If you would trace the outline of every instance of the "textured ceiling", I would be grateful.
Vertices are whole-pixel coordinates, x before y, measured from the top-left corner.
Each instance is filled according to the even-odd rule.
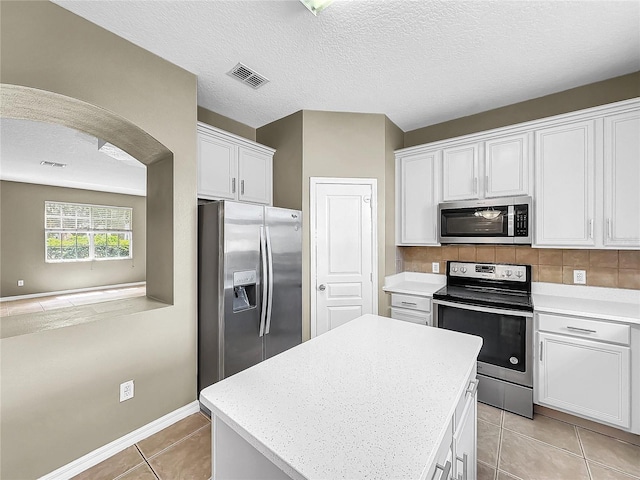
[[[0,136],[2,148],[0,162],[0,179],[14,181],[138,195],[146,196],[146,167],[135,159],[125,160],[117,160],[98,151],[98,138],[64,126],[29,120],[5,118],[0,118]],[[41,160],[66,164],[64,168],[46,166],[40,165]]]
[[[55,0],[57,4],[198,75],[198,105],[256,128],[302,109],[382,113],[406,131],[640,70],[640,1],[537,1],[377,0],[359,1],[337,0],[316,18],[299,1],[173,1]],[[256,91],[225,74],[240,61],[271,81]]]

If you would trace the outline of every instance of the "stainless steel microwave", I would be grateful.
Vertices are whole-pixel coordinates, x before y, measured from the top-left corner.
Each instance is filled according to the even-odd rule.
[[[438,207],[438,241],[442,244],[532,244],[532,199],[528,196],[512,197],[440,203]]]

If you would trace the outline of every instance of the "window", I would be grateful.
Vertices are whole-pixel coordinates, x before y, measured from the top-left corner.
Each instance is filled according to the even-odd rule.
[[[45,206],[45,262],[72,262],[111,259],[132,259],[132,208],[126,207],[118,207],[52,202],[46,201]]]

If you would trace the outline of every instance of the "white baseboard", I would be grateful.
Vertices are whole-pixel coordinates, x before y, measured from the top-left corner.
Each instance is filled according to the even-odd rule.
[[[66,480],[81,473],[108,458],[136,443],[150,436],[192,414],[200,411],[200,405],[197,400],[168,414],[142,427],[69,463],[42,477],[38,480]]]
[[[1,297],[0,301],[9,301],[44,297],[71,294],[110,289],[114,289],[132,287],[142,286],[146,284],[145,280],[140,282],[136,282],[119,284],[98,286],[68,290],[29,294],[5,297]]]

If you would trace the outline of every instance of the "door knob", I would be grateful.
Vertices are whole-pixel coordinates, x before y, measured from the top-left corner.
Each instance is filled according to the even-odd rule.
[[[324,284],[320,284],[322,285],[319,285],[318,289],[321,291],[325,291],[326,290],[326,286]]]

